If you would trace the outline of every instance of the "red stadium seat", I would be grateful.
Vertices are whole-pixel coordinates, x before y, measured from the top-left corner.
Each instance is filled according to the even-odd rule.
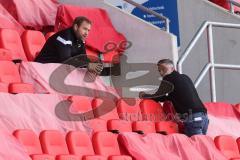
[[[21,130],[17,130],[13,132],[13,134],[24,146],[26,148],[29,155],[36,154],[42,154],[42,151],[40,142],[38,137],[33,131],[25,129]]]
[[[89,136],[86,132],[74,131],[72,131],[68,133],[66,137],[66,141],[69,149],[69,152],[72,154],[78,155],[80,157],[87,155],[95,155],[92,144],[91,140]]]
[[[1,83],[0,81],[0,92],[8,92],[8,84],[6,83]]]
[[[32,160],[55,160],[55,157],[51,155],[43,154],[41,155],[33,155],[31,156]]]
[[[228,0],[209,0],[212,2],[228,10],[230,10],[230,2],[229,4]],[[236,6],[234,6],[234,11],[237,12],[235,11],[240,11],[240,8]],[[233,0],[235,1],[239,3],[240,3],[240,1],[238,0]]]
[[[149,99],[145,99],[140,102],[140,105],[141,111],[143,118],[143,120],[150,121],[160,121],[164,120],[165,116],[165,114],[162,108],[161,104]]]
[[[41,159],[49,160],[53,160],[55,159],[54,156],[49,155],[45,154],[42,154],[42,151],[40,142],[38,137],[33,131],[25,129],[21,129],[23,130],[18,130],[14,131],[13,135],[23,144],[26,149],[28,153],[32,158],[34,160],[43,160]]]
[[[120,156],[110,156],[108,160],[131,160],[133,159],[129,156],[126,156],[122,155]]]
[[[55,155],[64,154],[69,154],[68,147],[67,149],[67,144],[66,144],[64,136],[58,131],[54,130],[45,130],[40,133],[40,140],[42,147],[44,153],[49,154]]]
[[[45,130],[47,131],[42,131],[40,134],[40,140],[42,148],[44,153],[56,156],[56,160],[70,160],[68,159],[75,160],[79,160],[79,158],[78,157],[73,155],[69,155],[69,153],[67,145],[65,141],[65,137],[58,131],[54,130]]]
[[[82,160],[107,160],[107,158],[103,156],[99,156],[95,155],[97,156],[87,156],[82,158]]]
[[[89,120],[84,123],[82,124],[84,124],[86,128],[88,128],[94,132],[103,132],[107,131],[107,124],[106,120],[100,119],[91,119],[93,120]]]
[[[94,118],[94,115],[92,111],[92,107],[91,102],[92,102],[92,98],[91,98],[84,96],[72,96],[68,99],[72,102],[70,107],[70,111],[73,113],[84,113],[89,111],[91,112],[87,115],[90,116],[87,118]]]
[[[118,51],[113,51],[109,52],[102,54],[103,59],[101,60],[106,63],[111,63],[116,64],[120,63],[120,56]]]
[[[121,120],[117,119],[113,120],[109,120],[107,123],[108,130],[116,133],[128,132],[132,132],[132,125],[130,121]]]
[[[0,49],[0,61],[12,61],[12,54],[10,50],[4,49]]]
[[[136,121],[138,122],[133,122],[132,125],[132,130],[135,132],[137,132],[141,134],[154,133],[156,133],[155,124],[154,122],[148,121]]]
[[[6,85],[2,85],[5,84],[3,83],[8,84],[8,91],[11,93],[32,93],[34,92],[33,87],[32,85],[24,83],[21,82],[21,79],[18,70],[17,66],[12,62],[10,61],[0,61],[0,81],[2,89],[0,89],[1,90],[6,90]]]
[[[95,152],[94,152],[91,140],[89,136],[86,132],[74,131],[72,131],[67,134],[66,139],[69,150],[70,153],[76,155],[81,159],[90,160],[95,160],[97,159],[102,160],[106,160],[106,158],[102,156],[96,155],[95,156]]]
[[[142,120],[142,117],[140,107],[139,108],[140,99],[128,98],[122,98],[124,99],[119,99],[117,103],[117,108],[120,119],[122,119],[130,121],[137,121]]]
[[[163,110],[166,115],[166,120],[174,120],[175,118],[176,112],[173,105],[171,101],[165,101],[163,104]]]
[[[95,98],[94,100],[93,98],[92,105],[93,109],[97,108],[97,107],[101,106],[101,108],[97,109],[95,113],[94,111],[95,118],[96,117],[106,120],[115,119],[119,119],[119,118],[116,107],[116,103],[112,100],[104,98],[104,99],[99,98]]]
[[[240,156],[237,143],[233,137],[225,135],[223,135],[215,137],[214,142],[217,148],[228,158],[232,160],[238,158],[240,159]]]
[[[106,157],[108,157],[109,160],[129,160],[127,159],[131,160],[131,157],[127,156],[125,156],[121,155],[119,145],[117,139],[117,135],[109,132],[99,132],[94,134],[92,139],[94,148],[96,154],[102,155]]]
[[[45,36],[46,41],[49,37],[50,37],[56,33],[54,32],[48,32]]]
[[[87,57],[92,61],[90,62],[95,62],[99,61],[99,52],[92,49],[88,47],[86,47],[86,51]]]
[[[237,141],[238,148],[240,153],[240,137],[238,139],[237,137],[236,143]]]
[[[170,121],[162,121],[160,122],[156,122],[155,126],[156,130],[156,132],[160,133],[169,134],[175,133],[179,133],[178,126],[178,124],[174,122]]]
[[[57,157],[56,155],[56,160],[79,160],[79,157],[75,155],[58,155]]]
[[[0,48],[9,50],[10,51],[11,51],[13,61],[14,60],[20,60],[27,61],[26,55],[25,55],[22,44],[20,36],[17,31],[10,29],[0,29]]]
[[[41,50],[46,41],[44,35],[39,31],[30,30],[26,30],[22,35],[22,39],[23,47],[25,51],[27,58],[30,61],[34,61],[34,60],[38,54]]]

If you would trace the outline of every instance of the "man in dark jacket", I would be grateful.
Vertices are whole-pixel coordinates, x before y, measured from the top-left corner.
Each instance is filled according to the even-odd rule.
[[[199,97],[193,83],[189,77],[183,74],[179,74],[178,72],[174,70],[174,66],[172,61],[168,59],[163,59],[158,62],[158,68],[160,75],[164,78],[158,90],[155,94],[147,94],[143,92],[140,92],[139,95],[140,98],[152,99],[156,101],[160,101],[162,102],[168,100],[172,102],[175,109],[179,117],[184,117],[183,121],[184,127],[184,131],[186,135],[190,136],[198,134],[206,134],[209,122],[207,114],[207,111]]]
[[[39,54],[36,58],[35,60],[36,62],[45,63],[56,63],[73,62],[73,58],[77,59],[76,63],[79,63],[78,67],[87,67],[89,71],[99,74],[103,69],[103,65],[100,63],[90,63],[86,55],[85,42],[85,40],[87,37],[91,28],[91,21],[85,17],[76,17],[73,23],[72,27],[66,29],[56,33],[47,40],[44,46]]]

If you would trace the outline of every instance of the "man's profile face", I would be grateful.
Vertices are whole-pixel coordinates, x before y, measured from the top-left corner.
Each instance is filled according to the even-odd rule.
[[[88,35],[90,30],[91,30],[91,24],[85,21],[84,20],[80,26],[79,27],[76,23],[74,26],[74,31],[76,35],[76,36],[78,39],[82,39],[84,42],[85,40],[86,39]]]
[[[158,65],[158,70],[161,76],[164,77],[168,71],[168,66],[165,64],[162,64]]]

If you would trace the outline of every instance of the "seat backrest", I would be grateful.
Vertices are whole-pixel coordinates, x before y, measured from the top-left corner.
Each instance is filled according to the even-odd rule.
[[[22,60],[27,61],[26,55],[25,55],[22,44],[20,36],[17,31],[10,29],[0,29],[0,48],[6,49],[11,51],[12,55],[12,59],[15,60]]]
[[[240,137],[238,138],[237,138],[236,142],[237,142],[239,153],[240,151]]]
[[[29,155],[36,154],[42,154],[42,151],[40,142],[38,136],[31,130],[24,129],[20,129],[15,131],[14,130],[13,134],[24,146],[26,149]]]
[[[21,80],[18,70],[17,66],[12,62],[10,61],[0,61],[0,82],[7,83],[21,82]]]
[[[45,130],[40,133],[40,140],[43,152],[46,154],[50,154],[55,156],[61,154],[69,154],[69,153],[66,142],[65,143],[65,138],[62,133],[58,132],[60,131],[52,130]]]
[[[29,30],[25,30],[27,31],[24,31],[21,37],[22,38],[22,42],[24,50],[28,60],[30,61],[34,61],[34,60],[38,54],[41,50],[44,45],[46,40],[45,39],[44,35],[39,31]]]
[[[107,157],[111,155],[120,155],[120,150],[117,139],[118,134],[114,134],[110,132],[98,132],[93,135],[92,140],[93,146],[96,154],[102,155]]]
[[[142,117],[140,108],[139,103],[140,103],[140,99],[130,98],[121,98],[123,99],[119,99],[117,103],[117,109],[120,119],[122,119],[130,121],[137,121],[142,120]]]
[[[138,122],[133,122],[132,125],[132,130],[135,131],[139,132],[139,131],[144,133],[145,134],[150,133],[154,133],[156,132],[155,127],[155,123],[151,121],[136,121]]]
[[[107,127],[109,131],[118,131],[119,133],[124,132],[132,132],[132,126],[130,121],[128,121],[117,119],[113,119],[115,120],[109,120],[107,123]]]
[[[179,133],[179,131],[178,124],[172,121],[160,121],[162,122],[157,122],[155,126],[157,132],[169,134],[175,133]]]
[[[143,120],[150,121],[160,121],[165,119],[165,114],[162,108],[162,105],[161,104],[149,99],[145,99],[140,102],[140,107],[143,118]]]
[[[93,109],[97,109],[93,111],[95,112],[94,113],[95,117],[100,118],[106,120],[115,119],[119,119],[119,117],[117,111],[116,104],[113,100],[104,98],[105,99],[99,98],[95,98],[94,100],[93,98],[92,105]]]
[[[92,143],[90,138],[86,132],[75,131],[71,131],[67,134],[66,139],[66,140],[69,150],[70,154],[74,154],[83,157],[81,156],[88,155],[93,155],[95,154],[93,148]]]
[[[77,114],[78,113],[84,113],[88,112],[89,113],[85,115],[88,117],[83,117],[84,120],[87,120],[88,118],[93,119],[94,117],[94,115],[92,111],[92,107],[91,102],[92,102],[92,98],[91,98],[84,96],[72,96],[68,99],[72,102],[70,108],[70,112]]]
[[[222,135],[215,137],[214,142],[217,148],[228,158],[238,157],[240,156],[237,143],[233,137],[226,135]]]
[[[48,32],[45,36],[46,41],[49,37],[50,37],[56,33],[57,32]]]
[[[171,101],[165,101],[162,106],[163,108],[163,110],[166,116],[166,120],[174,120],[175,118],[176,112],[174,107]]]

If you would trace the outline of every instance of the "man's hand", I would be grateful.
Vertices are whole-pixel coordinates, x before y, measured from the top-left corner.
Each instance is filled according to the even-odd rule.
[[[139,93],[139,98],[143,98],[143,97],[146,93],[142,91],[140,92]]]
[[[89,63],[87,69],[88,67],[88,71],[93,72],[99,75],[102,71],[103,69],[103,65],[100,63]]]

